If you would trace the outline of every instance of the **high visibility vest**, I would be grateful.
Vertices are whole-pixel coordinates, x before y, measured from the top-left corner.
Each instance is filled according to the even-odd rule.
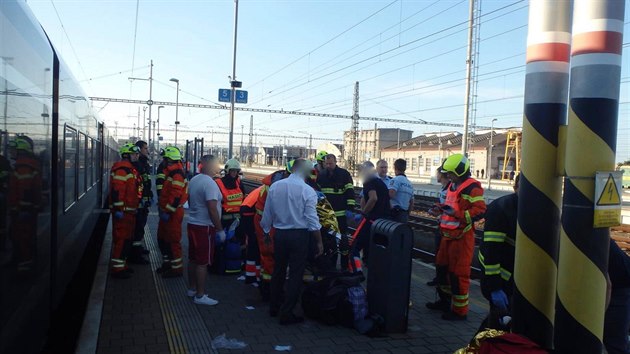
[[[224,184],[222,179],[217,179],[216,182],[221,192],[223,198],[222,203],[222,208],[224,213],[238,213],[243,202],[243,193],[240,187],[240,182],[237,178],[235,188],[229,190]]]
[[[465,222],[458,218],[452,215],[442,214],[440,220],[440,227],[444,236],[448,238],[457,239],[461,238],[465,233],[471,230],[473,226],[473,220],[466,216]],[[464,214],[467,216],[466,211],[462,209],[462,191],[466,188],[478,182],[472,178],[468,178],[457,187],[457,189],[453,191],[449,186],[446,197],[445,204],[453,208],[455,216]]]

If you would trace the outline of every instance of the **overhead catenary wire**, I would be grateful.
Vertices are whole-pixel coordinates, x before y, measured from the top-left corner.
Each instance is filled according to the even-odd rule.
[[[307,53],[289,63],[255,83],[249,86],[253,87],[269,78],[274,76],[296,63],[306,58],[314,52],[322,48],[356,27],[388,8],[400,0],[395,0],[376,11],[371,14],[362,20],[346,29],[318,46]]]
[[[79,67],[84,78],[85,79],[87,79],[87,75],[85,71],[81,61],[68,34],[64,24],[59,13],[53,0],[50,0],[52,6],[59,22],[63,32],[67,40],[73,54],[77,61]],[[90,84],[88,80],[88,87],[89,85],[91,90],[92,88]]]
[[[432,37],[441,34],[458,27],[467,24],[466,20],[453,25],[449,26],[405,43],[398,47],[392,48],[386,51],[357,61],[339,69],[321,75],[306,82],[299,83],[265,98],[258,103],[287,92],[292,91],[305,85],[332,75],[381,56],[388,53],[393,52],[409,45]],[[360,69],[337,77],[329,80],[325,83],[329,83],[356,72],[371,66],[393,58],[419,48],[423,46],[446,38],[460,32],[466,31],[467,27],[463,27],[458,31],[441,37],[432,41],[420,45],[388,57],[384,59],[381,58],[378,62],[371,63]],[[505,34],[513,30],[517,30],[525,27],[522,25],[507,31],[494,35],[493,37]],[[508,15],[505,13],[485,20],[484,23]],[[478,16],[481,18],[495,13],[501,9],[497,9]],[[500,8],[502,9],[515,4],[522,2],[522,0]],[[303,93],[323,85],[315,87],[300,91]],[[524,6],[509,12],[517,11],[527,7]],[[482,39],[482,41],[490,39],[491,37]]]

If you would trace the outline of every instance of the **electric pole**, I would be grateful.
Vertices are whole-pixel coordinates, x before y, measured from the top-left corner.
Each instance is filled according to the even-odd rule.
[[[467,47],[466,68],[466,82],[465,95],[464,118],[464,124],[462,140],[462,154],[467,155],[468,149],[469,125],[471,98],[472,68],[473,62],[473,40],[474,18],[475,0],[469,0],[468,43]]]
[[[247,165],[251,167],[252,161],[253,160],[251,154],[252,154],[253,146],[253,134],[254,136],[253,129],[253,115],[251,115],[250,118],[250,126],[249,135],[248,150],[248,154]]]
[[[358,142],[359,128],[359,81],[355,82],[353,105],[353,109],[352,122],[350,134],[350,147],[348,157],[348,169],[354,172],[356,171],[357,157]]]

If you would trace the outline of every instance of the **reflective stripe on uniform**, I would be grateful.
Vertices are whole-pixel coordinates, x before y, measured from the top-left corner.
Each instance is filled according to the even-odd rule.
[[[345,216],[345,211],[343,210],[341,211],[336,211],[334,212],[335,216],[339,217],[344,216]]]
[[[479,202],[480,201],[484,201],[484,197],[482,196],[473,197],[469,195],[465,194],[461,194],[461,198],[470,202],[471,203]]]
[[[489,231],[485,231],[484,234],[483,241],[486,242],[505,242],[506,240],[506,233],[500,232]]]
[[[172,206],[169,204],[168,203],[165,207],[165,209],[169,211],[174,212],[176,211],[176,208]]]
[[[132,178],[135,178],[135,175],[131,173],[132,174],[128,174],[125,176],[116,175],[112,173],[112,178],[115,180],[126,181]]]

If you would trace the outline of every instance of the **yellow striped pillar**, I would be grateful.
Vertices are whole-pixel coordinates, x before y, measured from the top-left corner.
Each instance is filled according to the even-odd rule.
[[[559,146],[559,128],[566,119],[568,92],[572,1],[531,0],[529,9],[523,130],[522,161],[522,172],[520,181],[518,221],[514,275],[515,286],[513,298],[513,330],[530,338],[546,348],[552,348],[553,344],[556,293],[558,240],[559,236],[562,180],[557,174],[557,154]]]
[[[621,59],[625,0],[576,0],[574,6],[570,93],[565,167],[566,173],[563,202],[562,225],[558,263],[558,302],[556,308],[556,349],[562,353],[600,353],[602,349],[603,325],[605,308],[606,277],[609,247],[609,228],[593,229],[595,171],[614,171],[621,65]]]

